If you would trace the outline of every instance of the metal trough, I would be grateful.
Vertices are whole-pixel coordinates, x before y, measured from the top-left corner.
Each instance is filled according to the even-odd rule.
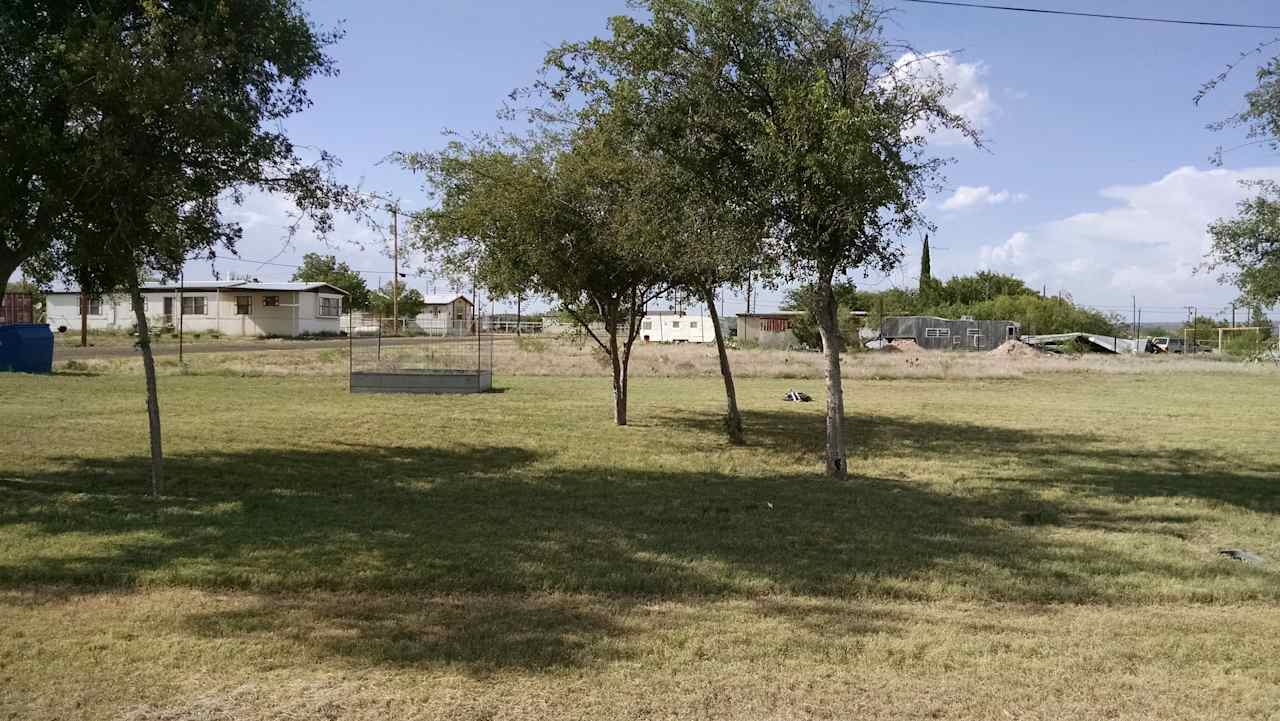
[[[442,371],[382,372],[355,371],[350,374],[350,392],[355,393],[405,393],[428,394],[453,394],[486,392],[492,389],[492,370],[470,371]]]

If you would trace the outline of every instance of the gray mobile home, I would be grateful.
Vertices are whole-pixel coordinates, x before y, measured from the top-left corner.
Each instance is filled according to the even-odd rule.
[[[884,318],[881,324],[881,336],[888,341],[903,339],[913,340],[922,348],[934,350],[989,350],[997,348],[1007,340],[1018,337],[1021,333],[1020,324],[1005,320],[983,320],[963,319],[955,320],[929,316],[901,316]]]

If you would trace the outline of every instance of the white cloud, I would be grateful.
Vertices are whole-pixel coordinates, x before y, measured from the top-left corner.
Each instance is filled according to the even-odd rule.
[[[906,77],[940,81],[952,91],[946,102],[947,108],[963,117],[976,129],[984,128],[998,109],[994,101],[989,87],[984,80],[987,70],[982,62],[962,63],[949,51],[935,51],[921,54],[906,52],[895,63],[895,69]],[[944,144],[961,144],[969,141],[961,134],[953,130],[943,130],[930,135],[932,141]],[[927,129],[922,127],[913,131],[922,134],[927,134]]]
[[[945,210],[958,210],[981,205],[997,205],[1009,202],[1022,202],[1027,196],[1023,193],[1013,193],[1007,190],[994,191],[988,186],[962,186],[957,187],[955,192],[942,203],[941,208]]]
[[[1099,195],[1115,203],[1107,209],[1070,215],[1014,234],[1002,244],[982,246],[977,253],[982,267],[1017,274],[1034,287],[1047,286],[1050,292],[1068,291],[1080,302],[1097,305],[1126,304],[1134,293],[1141,303],[1174,305],[1184,303],[1221,304],[1229,302],[1235,291],[1218,285],[1211,274],[1195,272],[1210,245],[1205,227],[1216,219],[1234,214],[1235,204],[1249,193],[1238,181],[1261,178],[1280,179],[1280,167],[1263,167],[1232,171],[1182,167],[1151,183],[1105,187]]]

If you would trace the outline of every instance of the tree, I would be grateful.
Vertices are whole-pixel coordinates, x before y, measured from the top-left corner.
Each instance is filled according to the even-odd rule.
[[[73,167],[85,142],[70,99],[74,89],[93,76],[93,68],[78,62],[78,53],[83,47],[80,37],[85,31],[84,9],[77,3],[8,2],[0,15],[0,286],[4,286],[21,264],[49,246],[53,238],[62,234],[68,204],[91,185]]]
[[[362,276],[351,269],[347,263],[336,261],[335,255],[322,255],[315,253],[306,253],[302,264],[291,277],[295,281],[328,283],[347,292],[348,296],[343,303],[347,305],[346,312],[353,310],[365,310],[370,307],[371,297],[370,292]]]
[[[880,15],[864,0],[855,1],[850,13],[829,20],[807,0],[636,0],[639,18],[620,16],[610,20],[611,37],[562,46],[549,55],[549,65],[560,77],[552,86],[563,98],[578,94],[601,97],[600,104],[623,108],[648,146],[706,183],[712,197],[731,198],[734,205],[758,213],[770,242],[769,252],[790,277],[814,283],[816,314],[826,362],[827,397],[826,470],[832,477],[847,475],[835,278],[851,270],[886,271],[898,265],[902,254],[898,239],[922,223],[918,210],[927,189],[936,183],[942,160],[925,158],[923,129],[952,128],[976,137],[964,121],[943,105],[948,90],[939,77],[917,71],[913,61],[896,59],[880,32]]]
[[[422,313],[426,307],[426,301],[423,295],[416,289],[405,289],[403,284],[398,284],[399,293],[398,304],[394,304],[400,318],[412,318]],[[384,317],[391,318],[393,313],[392,294],[398,289],[388,282],[376,293],[370,295],[369,307],[375,312]]]
[[[646,179],[652,177],[651,159],[641,156],[620,137],[603,128],[586,126],[565,135],[542,131],[533,140],[469,145],[454,143],[442,153],[399,155],[403,166],[423,173],[438,203],[413,219],[417,246],[454,275],[469,275],[494,295],[540,295],[558,304],[605,354],[611,365],[615,423],[626,426],[630,356],[648,303],[670,288],[660,264],[651,260],[669,255],[656,247],[672,242],[671,229],[648,211],[652,203],[645,197]]]
[[[212,257],[220,248],[232,251],[242,229],[220,217],[221,202],[239,202],[249,188],[288,194],[321,233],[330,228],[332,207],[359,208],[361,198],[329,178],[333,160],[324,154],[314,163],[303,162],[281,128],[283,120],[311,104],[303,84],[310,78],[335,72],[323,49],[339,35],[316,29],[292,0],[241,0],[233,3],[151,2],[144,0],[122,0],[106,3],[32,3],[41,15],[57,15],[65,21],[42,41],[60,48],[52,57],[68,89],[62,101],[77,140],[73,151],[59,158],[83,188],[67,196],[51,243],[28,262],[42,278],[62,276],[79,283],[86,292],[128,291],[133,301],[146,379],[152,458],[152,490],[158,495],[163,490],[163,458],[156,374],[139,283],[146,272],[175,278],[186,260],[197,253]]]
[[[1206,258],[1206,268],[1219,272],[1219,283],[1235,285],[1239,289],[1241,303],[1270,307],[1280,303],[1280,184],[1270,180],[1252,180],[1241,183],[1254,192],[1254,196],[1239,202],[1236,217],[1219,219],[1207,228],[1212,242]],[[1280,149],[1280,55],[1269,59],[1256,73],[1257,85],[1245,95],[1245,108],[1224,120],[1210,125],[1210,129],[1245,128],[1248,139],[1276,151]],[[1218,77],[1203,86],[1196,98],[1197,103],[1233,70],[1235,66],[1230,66]],[[1216,162],[1223,162],[1220,151]]]

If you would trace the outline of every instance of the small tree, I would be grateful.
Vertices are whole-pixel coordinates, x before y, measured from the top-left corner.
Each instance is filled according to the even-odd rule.
[[[362,276],[350,268],[347,263],[337,261],[335,255],[323,255],[315,253],[306,253],[301,265],[292,276],[292,280],[301,282],[328,283],[347,292],[349,296],[342,301],[346,307],[343,311],[358,310],[367,310],[370,306],[370,292]]]
[[[851,270],[886,271],[898,265],[902,252],[897,239],[922,223],[918,209],[944,161],[924,157],[925,137],[921,129],[952,128],[977,138],[966,122],[943,105],[948,90],[939,77],[921,74],[894,58],[880,31],[880,17],[867,0],[857,0],[849,14],[829,20],[807,0],[636,0],[642,18],[619,16],[610,21],[612,36],[554,50],[548,62],[560,73],[559,93],[563,98],[578,93],[602,97],[600,104],[625,109],[648,146],[715,189],[708,191],[762,217],[772,253],[791,278],[813,282],[816,314],[825,354],[827,383],[827,473],[842,478],[847,472],[835,278]]]
[[[610,360],[616,424],[626,426],[630,356],[648,303],[670,287],[659,265],[653,262],[655,246],[669,242],[669,230],[648,213],[643,181],[651,171],[647,161],[615,136],[591,127],[563,137],[547,133],[528,143],[469,146],[456,143],[440,154],[401,154],[403,166],[424,173],[438,205],[414,217],[418,246],[455,275],[469,275],[495,295],[541,295],[557,303]]]
[[[399,296],[395,309],[399,314],[399,319],[413,318],[422,313],[426,306],[426,301],[423,295],[416,289],[405,289],[403,284],[398,284]],[[391,318],[393,311],[392,295],[396,289],[389,281],[376,293],[370,295],[369,307],[374,311],[385,317]]]
[[[43,279],[61,276],[79,283],[85,292],[127,291],[132,298],[146,378],[154,494],[163,490],[163,458],[155,366],[140,285],[145,272],[175,278],[189,257],[234,248],[242,229],[220,217],[221,201],[239,202],[248,188],[289,194],[322,233],[331,226],[331,207],[361,208],[361,198],[325,175],[333,160],[323,155],[316,164],[303,162],[280,127],[282,120],[310,105],[303,83],[316,75],[332,74],[333,66],[323,49],[338,36],[315,29],[293,0],[241,0],[231,3],[129,2],[71,4],[37,2],[38,12],[66,21],[41,43],[59,48],[51,56],[32,55],[32,59],[55,63],[69,92],[61,99],[79,143],[58,159],[72,169],[80,188],[61,206],[59,232],[31,263]]]

